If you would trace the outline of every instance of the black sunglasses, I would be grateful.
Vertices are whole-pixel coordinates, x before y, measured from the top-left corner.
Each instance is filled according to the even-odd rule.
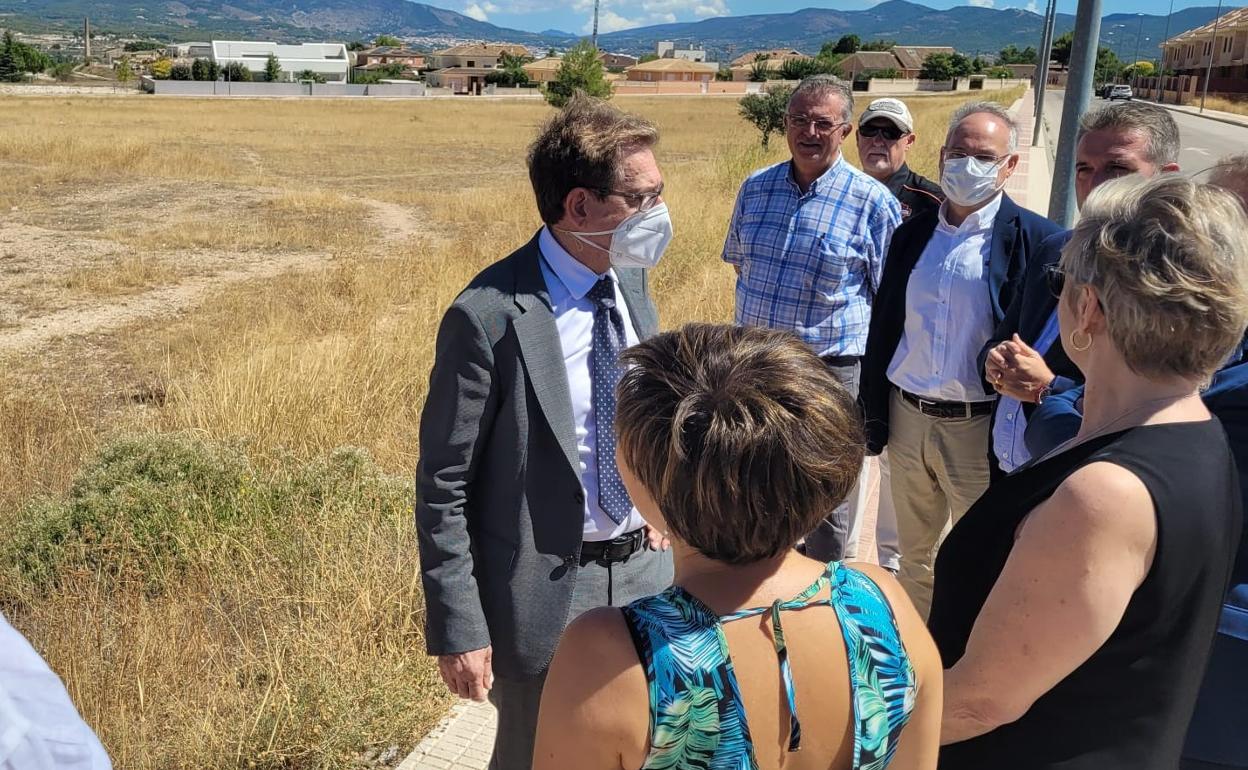
[[[1058,264],[1053,264],[1045,267],[1045,278],[1049,289],[1054,297],[1060,298],[1064,285],[1066,276]]]
[[[881,136],[888,141],[896,141],[907,134],[896,126],[892,125],[883,126],[879,125],[865,125],[858,128],[859,135],[865,138],[873,138]]]

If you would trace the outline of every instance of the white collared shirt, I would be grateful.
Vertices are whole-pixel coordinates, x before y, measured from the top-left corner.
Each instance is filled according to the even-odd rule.
[[[635,507],[624,521],[617,525],[599,506],[596,452],[597,444],[597,425],[592,399],[592,382],[590,370],[595,304],[585,296],[602,277],[571,256],[555,239],[547,227],[539,234],[539,247],[542,254],[541,270],[548,289],[559,335],[567,374],[582,484],[585,490],[584,541],[608,540],[645,526],[645,522]],[[607,273],[615,280],[616,304],[623,320],[626,347],[639,342],[613,269]]]
[[[109,770],[111,763],[104,749],[91,729],[81,718],[62,682],[24,637],[0,614],[0,770]]]
[[[960,226],[954,227],[946,219],[948,203],[942,204],[939,213],[939,223],[910,275],[907,287],[904,332],[887,372],[889,380],[898,387],[919,396],[941,401],[972,402],[992,400],[993,396],[985,392],[977,365],[978,354],[993,332],[994,322],[988,277],[992,230],[1003,197],[1000,192],[990,203],[970,215]]]

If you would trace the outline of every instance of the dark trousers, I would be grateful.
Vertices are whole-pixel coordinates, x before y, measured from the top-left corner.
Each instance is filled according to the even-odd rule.
[[[807,556],[824,562],[841,560],[845,554],[845,547],[851,527],[851,506],[848,499],[836,507],[805,539],[803,551]],[[823,359],[832,374],[848,391],[852,398],[858,398],[860,381],[860,358],[855,356],[824,356]]]
[[[1242,770],[1248,767],[1248,703],[1248,641],[1220,633],[1215,636],[1214,644],[1184,747],[1180,770]]]
[[[581,567],[576,577],[570,620],[591,609],[606,606],[623,606],[637,599],[659,593],[671,585],[673,577],[672,551],[656,552],[644,548],[626,561],[607,565],[591,562]],[[496,678],[488,699],[498,708],[498,725],[490,770],[529,770],[531,766],[542,690],[547,675],[544,670],[538,677],[521,681]]]

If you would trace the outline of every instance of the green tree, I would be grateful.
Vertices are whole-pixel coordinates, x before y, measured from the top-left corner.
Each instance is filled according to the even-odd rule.
[[[177,63],[172,66],[169,76],[171,80],[187,81],[192,79],[193,75],[191,66],[184,63]]]
[[[264,70],[265,80],[268,82],[277,82],[283,80],[283,71],[277,57],[273,54],[269,54],[266,60]]]
[[[310,81],[319,84],[323,84],[327,82],[325,76],[310,69],[305,69],[294,74],[293,79],[299,82]]]
[[[128,58],[123,57],[117,64],[115,68],[115,80],[124,86],[133,80],[135,76],[133,68]]]
[[[240,62],[231,62],[223,69],[223,73],[227,81],[236,82],[249,82],[253,79],[251,71]]]
[[[919,75],[920,79],[939,81],[951,80],[956,76],[956,72],[952,55],[943,52],[929,55],[923,62]]]
[[[71,80],[75,71],[75,63],[67,60],[63,60],[55,63],[49,72],[55,79],[61,82],[67,82]]]
[[[526,57],[507,53],[503,53],[500,59],[498,70],[487,75],[485,79],[487,83],[509,87],[526,86],[530,84],[530,79],[523,67],[530,59]]]
[[[963,54],[954,52],[950,57],[950,61],[955,77],[964,77],[973,73],[973,65],[970,59]]]
[[[198,81],[215,81],[220,77],[221,69],[219,65],[211,59],[198,58],[193,61],[191,68],[192,72],[192,79]]]
[[[750,73],[748,77],[750,82],[765,82],[770,77],[771,71],[767,61],[766,57],[758,56],[751,66]]]
[[[1094,82],[1114,82],[1122,76],[1123,70],[1123,64],[1112,50],[1104,46],[1099,46],[1097,52],[1096,64],[1094,71]]]
[[[6,30],[3,37],[3,42],[0,46],[0,82],[20,82],[23,78],[15,50],[16,43],[11,32]]]
[[[375,45],[379,47],[385,46],[394,47],[402,47],[403,43],[398,37],[385,34],[381,34],[376,37],[375,41]]]
[[[971,62],[971,72],[974,74],[979,74],[984,72],[987,67],[987,63],[980,56],[976,56]]]
[[[859,73],[856,79],[860,81],[866,81],[877,78],[884,79],[898,79],[902,77],[902,73],[898,69],[890,67],[890,68],[875,70],[865,70]]]
[[[812,75],[827,72],[817,59],[800,59],[792,58],[784,61],[778,71],[782,80],[802,80]]]
[[[169,79],[172,70],[173,64],[172,60],[168,58],[161,58],[153,62],[149,68],[153,78],[158,79]]]
[[[566,53],[553,81],[548,84],[545,91],[545,99],[555,107],[564,107],[576,92],[582,92],[590,96],[600,98],[610,98],[612,91],[611,85],[605,78],[605,71],[596,47],[583,40]]]
[[[880,52],[885,51],[889,51],[897,45],[896,41],[883,39],[879,39],[863,44],[860,49],[862,51],[875,51]]]
[[[998,58],[998,64],[1002,65],[1017,64],[1037,64],[1037,54],[1035,48],[1030,46],[1020,51],[1015,45],[1011,44],[1002,49],[999,53]]]
[[[643,55],[639,59],[639,63],[646,63],[652,61],[658,60],[660,58],[657,54],[652,53]]]
[[[1153,76],[1155,72],[1155,65],[1152,61],[1141,60],[1127,66],[1122,71],[1123,78],[1129,80],[1137,77],[1141,78],[1145,78]]]
[[[1069,65],[1073,40],[1073,31],[1064,34],[1054,39],[1052,44],[1051,53],[1051,59],[1064,67]]]
[[[854,34],[849,34],[841,37],[837,42],[833,48],[832,53],[846,54],[846,55],[855,53],[859,51],[861,47],[861,41],[858,35]]]
[[[740,102],[739,114],[761,132],[761,144],[765,150],[769,145],[770,136],[774,133],[782,133],[784,129],[784,118],[792,88],[785,86],[768,87],[763,93],[746,95]]]
[[[370,47],[368,43],[358,40],[347,43],[347,47],[348,51],[356,52],[357,51],[366,50]]]
[[[997,66],[988,70],[986,74],[989,77],[999,79],[1009,79],[1014,77],[1013,73],[1009,68],[1002,66]]]
[[[167,45],[158,41],[147,40],[145,41],[133,41],[124,44],[123,49],[126,52],[131,52],[156,51],[163,50]]]

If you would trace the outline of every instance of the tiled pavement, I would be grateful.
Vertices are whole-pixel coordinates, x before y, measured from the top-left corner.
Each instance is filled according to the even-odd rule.
[[[497,720],[496,710],[491,704],[460,701],[437,728],[433,730],[399,766],[397,770],[484,770],[488,766]],[[1021,161],[1018,169],[1006,185],[1006,192],[1022,205],[1043,212],[1047,210],[1047,160],[1044,147],[1030,148],[1033,122],[1032,92],[1028,91],[1012,108],[1019,123]],[[863,560],[875,561],[875,516],[879,478],[873,462],[870,467],[872,491],[862,530],[860,549]],[[1040,178],[1036,180],[1030,164],[1033,149]],[[1042,195],[1043,200],[1035,200]]]

